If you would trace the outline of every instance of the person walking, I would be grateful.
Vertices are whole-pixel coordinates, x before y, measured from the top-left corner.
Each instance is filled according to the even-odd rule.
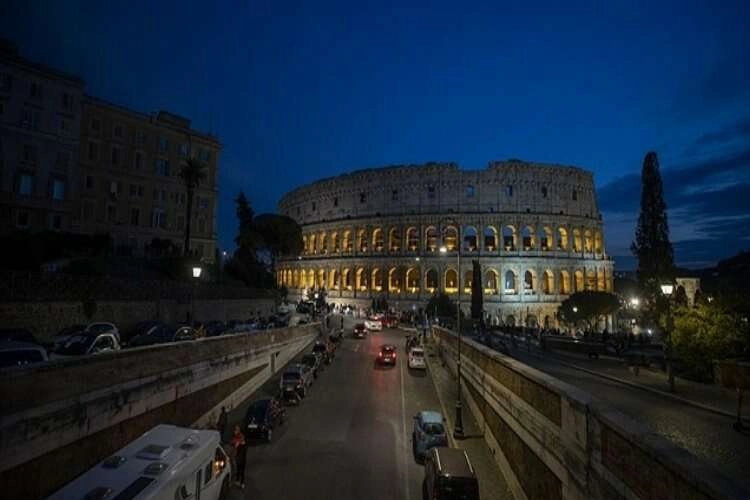
[[[226,407],[222,406],[217,422],[217,430],[220,434],[220,441],[224,443],[224,438],[228,421],[228,416],[226,411]]]
[[[236,472],[235,477],[235,481],[243,490],[245,486],[245,473],[247,448],[245,435],[241,431],[239,425],[236,425],[234,429],[234,434],[231,443],[235,451],[235,468]]]

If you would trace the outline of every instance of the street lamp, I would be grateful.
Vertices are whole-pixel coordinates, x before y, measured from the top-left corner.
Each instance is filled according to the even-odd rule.
[[[195,289],[196,283],[199,279],[202,273],[202,268],[199,266],[192,266],[192,276],[194,279],[192,283],[191,290],[190,299],[190,321],[191,323],[195,320],[194,307],[194,303]]]
[[[197,278],[196,279],[200,278],[200,277],[202,273],[202,268],[198,266],[192,268],[192,272],[193,278]]]
[[[666,357],[667,370],[669,387],[670,392],[674,392],[674,377],[672,361],[672,341],[671,334],[672,326],[671,303],[670,299],[674,289],[674,285],[670,283],[667,283],[660,286],[662,294],[666,297],[666,311],[667,315],[666,322],[666,338],[667,342]]]
[[[630,299],[630,304],[633,308],[637,308],[639,306],[640,302],[640,300],[636,297],[634,297]]]
[[[453,436],[457,439],[463,439],[464,435],[462,417],[461,371],[461,347],[462,343],[461,324],[461,250],[460,232],[459,231],[456,249],[457,265],[457,325],[458,335],[457,370],[457,388],[456,415]],[[444,242],[439,248],[439,252],[444,255],[449,251]],[[447,218],[440,221],[459,226],[454,219]],[[445,228],[442,235],[444,241],[445,238]]]

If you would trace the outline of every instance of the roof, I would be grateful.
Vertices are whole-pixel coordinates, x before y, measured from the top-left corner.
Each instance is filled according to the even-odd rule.
[[[473,468],[470,463],[465,450],[461,449],[442,447],[437,448],[432,448],[438,457],[438,469],[441,475],[448,475],[460,477],[474,477],[475,475]]]
[[[444,419],[441,413],[435,411],[431,411],[422,411],[421,416],[422,420],[427,423],[443,423]]]
[[[158,425],[106,459],[48,498],[53,499],[81,499],[96,488],[111,488],[113,498],[136,481],[141,481],[146,484],[141,493],[143,497],[148,497],[155,492],[160,484],[166,483],[176,475],[181,468],[191,468],[191,458],[200,456],[200,451],[209,448],[213,457],[213,449],[219,445],[219,435],[217,431],[197,430],[168,425]],[[159,472],[148,474],[145,469],[158,463],[162,463],[167,466]],[[192,474],[192,467],[187,474]]]

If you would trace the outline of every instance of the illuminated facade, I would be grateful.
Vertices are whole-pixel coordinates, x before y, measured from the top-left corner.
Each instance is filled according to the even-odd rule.
[[[460,285],[462,309],[469,312],[473,259],[481,262],[485,313],[493,324],[557,326],[555,314],[560,302],[575,291],[589,290],[612,291],[613,262],[605,252],[602,219],[597,206],[592,174],[579,168],[512,161],[492,162],[486,169],[474,171],[461,170],[454,164],[431,164],[363,170],[323,180],[299,188],[283,196],[278,211],[295,219],[302,226],[304,250],[302,255],[280,261],[276,277],[279,284],[288,287],[290,299],[304,298],[309,290],[325,288],[330,303],[368,307],[374,297],[385,296],[390,306],[401,310],[423,306],[436,291],[444,291],[456,300]],[[456,268],[458,251],[461,255],[461,269]]]

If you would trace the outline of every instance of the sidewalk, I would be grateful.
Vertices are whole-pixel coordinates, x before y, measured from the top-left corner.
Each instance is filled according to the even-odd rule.
[[[451,434],[454,426],[455,414],[455,402],[457,398],[456,379],[442,366],[435,347],[432,343],[428,343],[424,346],[427,353],[428,368],[436,389],[449,430],[449,442],[451,446],[466,450],[479,480],[480,498],[495,499],[513,498],[505,479],[493,455],[483,437],[483,433],[467,404],[464,403],[462,416],[463,420],[465,439],[458,441],[454,440]]]
[[[590,359],[585,355],[566,352],[552,351],[543,351],[533,348],[529,354],[538,358],[554,360],[567,366],[658,394],[695,407],[736,419],[737,407],[737,391],[710,384],[704,384],[675,377],[675,393],[669,393],[667,374],[657,369],[640,367],[638,375],[621,360],[609,357],[596,359]],[[750,417],[745,403],[743,407],[743,421],[750,422]],[[518,350],[520,355],[527,354],[525,346],[519,345],[518,349],[510,351],[514,353]]]

